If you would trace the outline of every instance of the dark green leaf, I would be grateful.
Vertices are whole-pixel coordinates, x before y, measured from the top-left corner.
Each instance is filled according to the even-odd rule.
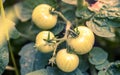
[[[89,67],[89,63],[87,59],[87,57],[81,57],[83,56],[79,57],[80,59],[80,63],[78,67],[82,72],[86,72],[87,71]]]
[[[97,25],[98,23],[97,24],[95,23],[91,20],[86,23],[89,28],[97,35],[103,37],[114,37],[115,35],[112,31],[111,33],[111,28],[105,25],[103,26]],[[94,21],[95,21],[95,20],[94,19]]]
[[[95,13],[91,12],[88,8],[82,8],[84,9],[79,9],[81,10],[77,9],[76,14],[76,16],[82,20],[87,20]]]
[[[116,62],[112,62],[107,71],[110,75],[120,75],[120,61],[114,61]]]
[[[0,75],[2,75],[3,71],[4,73],[5,68],[8,64],[9,60],[9,55],[8,48],[6,43],[5,43],[1,46],[0,47]]]
[[[56,35],[63,31],[65,27],[66,26],[64,22],[57,22],[56,26],[50,30],[50,31],[54,33],[54,35]]]
[[[98,75],[111,75],[105,71],[100,71],[99,70]]]
[[[20,35],[17,29],[14,27],[11,32],[10,34],[10,38],[16,39],[20,37]]]
[[[48,4],[54,7],[56,6],[56,1],[54,0],[34,0],[36,1],[32,0],[25,0],[21,2],[20,2],[15,5],[15,11],[17,16],[20,20],[24,22],[25,21],[29,20],[31,17],[32,12],[35,6],[36,7],[38,5],[43,3]]]
[[[103,70],[107,68],[108,68],[109,64],[110,64],[109,61],[105,61],[103,64],[97,65],[94,67],[98,70]]]
[[[57,67],[47,67],[46,69],[42,69],[31,72],[25,75],[66,75],[60,71]]]
[[[26,74],[27,75],[48,75],[49,74],[46,69],[42,69],[40,70],[34,71],[30,73]]]
[[[21,56],[20,60],[21,68],[21,74],[24,75],[27,73],[37,70],[42,69],[40,68],[45,68],[46,65],[48,65],[48,60],[50,59],[51,55],[51,53],[44,54],[39,51],[35,49],[34,44],[35,43],[30,43],[26,45],[21,49],[21,50],[19,54]]]
[[[120,8],[118,7],[111,7],[109,8],[108,8],[104,10],[102,10],[94,16],[94,19],[98,21],[99,22],[101,26],[106,25],[107,26],[120,27],[120,25],[117,23],[120,23]]]
[[[76,69],[75,74],[72,75],[83,75],[83,74],[80,69]]]
[[[96,47],[94,47],[89,53],[89,61],[91,64],[98,65],[102,64],[106,61],[108,56],[107,52],[105,52],[102,48]]]

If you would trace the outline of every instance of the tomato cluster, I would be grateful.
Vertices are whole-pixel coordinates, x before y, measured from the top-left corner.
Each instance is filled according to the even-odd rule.
[[[67,38],[64,39],[66,40],[60,39],[62,40],[57,41],[57,38],[55,38],[55,35],[51,32],[47,30],[44,29],[48,29],[49,29],[53,28],[56,24],[57,20],[57,14],[52,14],[51,11],[54,11],[52,7],[46,4],[41,4],[39,5],[33,10],[32,17],[33,22],[40,28],[45,30],[38,33],[37,37],[36,35],[35,47],[40,51],[44,53],[46,53],[54,51],[53,53],[55,53],[56,49],[57,49],[56,46],[58,46],[58,42],[60,43],[62,43],[58,41],[66,41],[69,48],[59,50],[55,56],[54,54],[55,60],[55,61],[59,69],[65,72],[71,72],[73,71],[78,67],[79,63],[79,59],[78,55],[80,55],[88,53],[92,48],[94,44],[94,38],[95,40],[93,32],[87,27],[85,26],[79,26],[74,29],[73,32],[69,32]],[[72,51],[74,52],[71,52]]]

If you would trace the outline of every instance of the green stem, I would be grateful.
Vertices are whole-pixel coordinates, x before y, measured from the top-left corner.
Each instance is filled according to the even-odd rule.
[[[49,65],[51,62],[52,66],[55,61],[56,51],[58,46],[62,43],[68,39],[69,31],[71,27],[72,24],[71,23],[69,20],[68,21],[66,17],[64,17],[64,16],[61,12],[55,11],[52,12],[58,15],[66,22],[65,33],[64,37],[59,39],[58,38],[59,42],[58,41],[54,47],[54,50],[52,58],[49,60]]]
[[[10,54],[13,64],[15,68],[15,75],[19,75],[19,73],[16,63],[13,52],[11,46],[10,42],[8,41],[7,40],[8,44],[8,48],[10,52]]]
[[[51,11],[54,13],[58,15],[66,22],[68,21],[67,18],[65,18],[63,14],[61,12],[55,11]]]
[[[2,0],[0,0],[0,9],[2,18],[5,19],[5,13]]]

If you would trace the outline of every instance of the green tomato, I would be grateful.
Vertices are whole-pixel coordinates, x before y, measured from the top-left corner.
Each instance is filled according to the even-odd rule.
[[[73,48],[74,51],[79,54],[85,54],[89,52],[92,48],[94,44],[94,40],[95,40],[93,32],[88,28],[84,26],[79,26],[76,28],[75,29],[76,32],[78,30],[79,31],[79,35],[76,37],[69,37],[67,41],[68,45],[72,48]]]
[[[54,10],[55,9],[50,6],[51,5],[45,4],[41,4],[37,6],[36,6],[33,11],[32,14],[32,19],[36,26],[42,29],[50,29],[54,27],[56,25],[57,21],[57,15],[54,14],[54,15],[50,13],[50,10]]]
[[[72,72],[73,71],[78,67],[79,63],[79,58],[76,54],[68,53],[66,49],[62,49],[57,53],[56,58],[56,63],[59,69],[65,72]]]
[[[54,38],[55,38],[54,34],[52,32],[48,31],[43,31],[39,32],[39,33],[36,37],[35,47],[40,51],[44,53],[52,52],[54,49],[55,41],[52,41],[52,43],[47,42],[46,40],[48,40],[48,37],[49,37],[49,40],[53,39]],[[48,36],[48,35],[49,35],[49,36]]]

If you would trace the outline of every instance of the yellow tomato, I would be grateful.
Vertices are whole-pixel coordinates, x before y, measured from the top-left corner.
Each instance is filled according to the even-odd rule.
[[[65,72],[72,72],[73,71],[78,67],[79,63],[79,58],[76,54],[68,53],[66,49],[62,49],[57,53],[56,58],[56,63],[59,69]]]
[[[78,30],[79,31],[79,35],[76,37],[69,37],[67,41],[68,45],[72,48],[73,48],[76,53],[81,54],[85,54],[89,52],[92,48],[94,44],[94,40],[95,40],[93,32],[88,28],[84,26],[79,26],[76,28],[75,29],[76,32]]]
[[[53,39],[55,37],[53,33],[49,31],[42,31],[36,36],[36,43],[35,43],[35,47],[40,51],[44,53],[47,53],[50,52],[54,50],[54,47],[53,48],[55,41],[51,41],[54,42],[54,43],[50,43],[47,41],[48,37],[49,37],[49,40]],[[48,36],[49,35],[49,36]]]
[[[57,15],[53,14],[50,13],[50,10],[54,10],[54,8],[53,8],[47,4],[41,4],[37,6],[36,6],[33,11],[32,14],[32,19],[33,21],[36,25],[37,26],[42,29],[50,29],[54,27],[56,25],[57,21]]]

